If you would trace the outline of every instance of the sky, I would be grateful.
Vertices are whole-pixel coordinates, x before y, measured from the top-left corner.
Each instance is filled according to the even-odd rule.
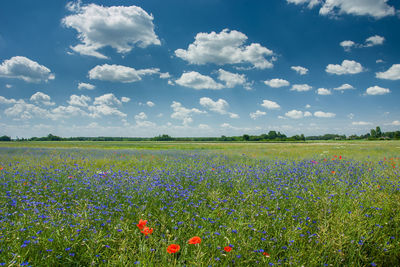
[[[363,134],[379,125],[383,131],[400,130],[400,2],[387,0],[234,0],[170,0],[60,1],[2,0],[0,4],[0,135],[19,137],[45,136],[51,133],[62,137],[89,136],[151,137],[163,134],[179,137],[257,135],[274,130],[288,135],[303,134],[307,136],[330,133],[347,134]]]

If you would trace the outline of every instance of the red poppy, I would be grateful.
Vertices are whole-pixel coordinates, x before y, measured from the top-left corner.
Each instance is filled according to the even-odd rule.
[[[197,236],[192,237],[191,239],[189,239],[188,243],[191,244],[200,244],[201,242],[201,238]]]
[[[147,224],[147,220],[144,220],[140,219],[138,225],[137,223],[137,227],[141,230],[143,230],[143,229],[146,225]]]
[[[330,172],[333,174],[335,174],[335,171]]]
[[[167,249],[167,253],[171,254],[176,253],[180,250],[180,246],[176,244],[172,244],[168,246]]]
[[[270,254],[266,252],[262,252],[264,253],[262,254],[268,258],[270,257]]]
[[[149,234],[152,234],[153,230],[153,228],[150,228],[145,226],[141,232],[142,233],[146,236]]]
[[[3,170],[3,167],[0,167],[0,170]]]
[[[339,156],[339,159],[342,159],[342,156]]]
[[[233,248],[229,246],[225,246],[227,247],[224,247],[224,249],[226,252],[230,252],[232,249]]]

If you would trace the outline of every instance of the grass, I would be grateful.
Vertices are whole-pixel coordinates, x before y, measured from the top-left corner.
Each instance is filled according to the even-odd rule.
[[[400,221],[399,142],[370,142],[254,144],[236,143],[136,143],[112,142],[56,143],[0,143],[0,223],[0,265],[65,266],[112,265],[121,266],[137,264],[141,266],[253,266],[257,265],[330,266],[395,266],[400,264]],[[147,220],[147,226],[154,230],[146,237],[137,226],[140,219]],[[169,254],[166,247],[176,243],[181,247],[178,253]],[[188,244],[188,240],[195,236],[201,237],[201,244]],[[232,247],[230,252],[225,251],[224,247]]]

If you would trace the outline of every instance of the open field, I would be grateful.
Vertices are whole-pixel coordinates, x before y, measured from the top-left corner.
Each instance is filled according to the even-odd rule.
[[[23,265],[42,266],[78,266],[101,265],[124,266],[137,264],[141,266],[266,266],[270,265],[317,266],[400,266],[400,141],[377,142],[277,143],[227,143],[75,142],[36,142],[0,143],[0,265],[11,266]],[[188,240],[196,236],[200,237],[201,244],[189,244]],[[179,251],[175,250],[167,249],[172,244],[180,245]],[[148,224],[138,222],[146,219]]]

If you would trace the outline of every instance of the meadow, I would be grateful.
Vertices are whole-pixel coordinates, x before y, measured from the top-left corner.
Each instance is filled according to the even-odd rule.
[[[294,143],[226,143],[116,142],[0,142],[0,265],[9,266],[249,266],[400,266],[400,141],[359,142]]]

